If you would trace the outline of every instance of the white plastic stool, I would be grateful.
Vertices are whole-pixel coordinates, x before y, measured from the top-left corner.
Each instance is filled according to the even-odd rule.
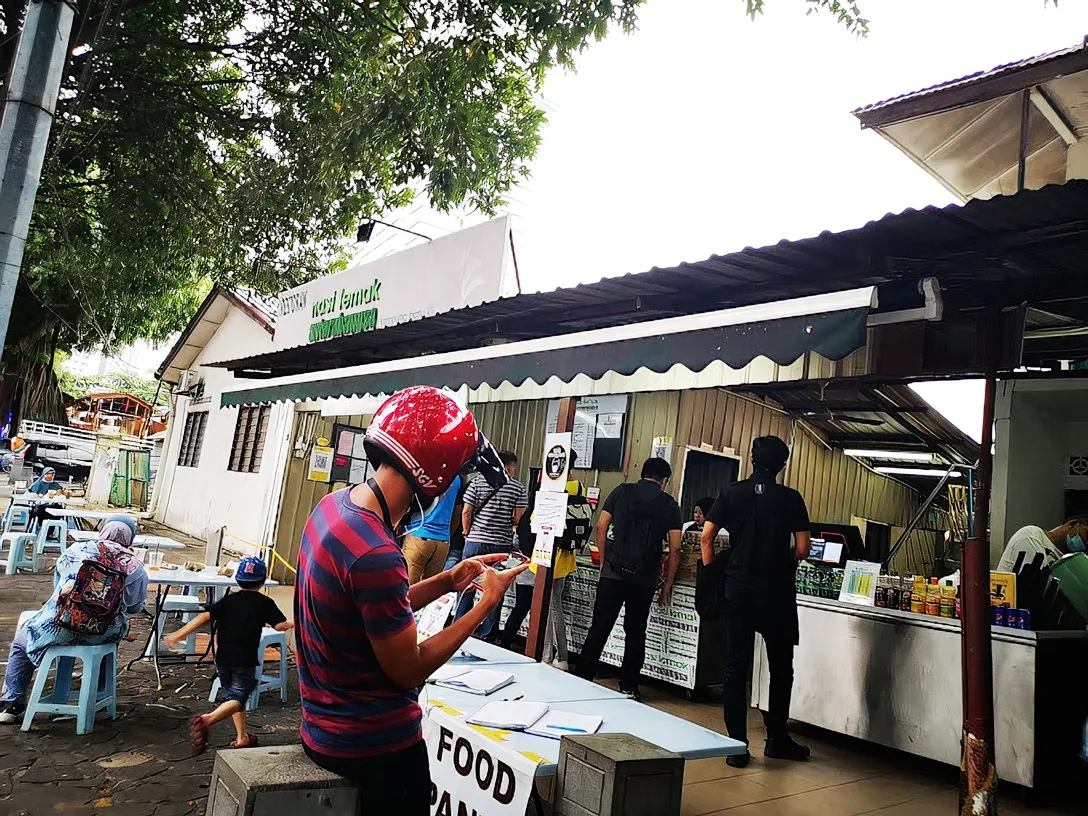
[[[266,627],[262,633],[258,655],[258,668],[259,672],[257,686],[248,699],[246,705],[246,710],[251,712],[257,710],[260,694],[265,691],[279,689],[282,702],[286,703],[288,694],[287,682],[288,678],[287,665],[287,640],[286,633],[277,631]],[[279,649],[279,675],[265,675],[264,670],[264,662],[265,650],[270,647]],[[209,702],[214,702],[221,684],[217,676],[214,682],[209,698]]]
[[[38,564],[37,548],[36,544],[37,538],[36,534],[21,532],[8,532],[0,536],[0,563],[5,564],[5,571],[7,575],[14,575],[20,569],[28,568],[32,572],[37,572]],[[3,554],[6,548],[6,556]]]
[[[167,614],[181,613],[183,623],[190,621],[197,615],[204,611],[203,606],[197,596],[168,594],[163,601],[163,609],[157,618],[156,632],[149,643],[145,653],[145,657],[151,657],[154,649],[158,649],[162,638]],[[186,653],[191,654],[195,653],[196,645],[196,633],[194,632],[187,637],[185,647]]]

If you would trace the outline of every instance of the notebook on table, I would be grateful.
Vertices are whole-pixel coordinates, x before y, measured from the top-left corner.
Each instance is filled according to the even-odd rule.
[[[555,710],[549,710],[546,714],[531,726],[525,729],[525,733],[558,740],[565,736],[592,734],[597,733],[603,722],[603,716],[580,714]]]
[[[508,730],[519,731],[527,729],[547,714],[549,708],[547,704],[534,702],[497,700],[487,703],[478,712],[467,719],[467,723],[493,728]]]
[[[461,674],[436,681],[436,685],[456,690],[484,696],[510,685],[516,681],[512,673],[485,669],[476,669],[467,671]]]

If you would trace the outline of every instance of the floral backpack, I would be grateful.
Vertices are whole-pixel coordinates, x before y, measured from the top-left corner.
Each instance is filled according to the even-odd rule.
[[[83,561],[76,574],[73,588],[59,598],[55,624],[83,635],[100,635],[110,627],[121,612],[126,578],[125,572],[118,558],[104,546],[100,544],[95,555]]]

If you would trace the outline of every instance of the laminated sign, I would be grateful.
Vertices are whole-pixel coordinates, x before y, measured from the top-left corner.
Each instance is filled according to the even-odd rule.
[[[550,433],[546,435],[542,473],[541,490],[545,492],[565,492],[570,463],[570,453],[572,442],[572,434],[568,433]]]
[[[424,719],[424,729],[431,777],[430,816],[524,816],[534,784],[536,762],[511,749],[508,745],[495,739],[438,709],[432,709]]]
[[[333,455],[333,450],[326,439],[320,438],[315,441],[311,454],[308,472],[308,480],[326,483],[330,481]]]

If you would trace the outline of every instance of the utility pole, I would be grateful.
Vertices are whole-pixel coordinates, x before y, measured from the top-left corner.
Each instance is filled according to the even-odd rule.
[[[62,0],[30,0],[14,61],[0,124],[0,356],[5,343],[35,200],[55,112],[74,19],[73,7]]]

